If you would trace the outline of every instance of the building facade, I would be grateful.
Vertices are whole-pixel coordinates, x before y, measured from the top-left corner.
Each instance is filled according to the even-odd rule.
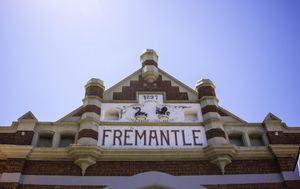
[[[261,123],[248,123],[230,112],[219,106],[214,84],[208,79],[198,80],[195,91],[164,71],[158,68],[158,57],[155,51],[148,49],[140,55],[141,68],[106,91],[102,80],[93,78],[85,86],[85,94],[82,105],[58,121],[50,122],[39,121],[31,112],[26,113],[9,127],[0,127],[0,188],[7,189],[97,189],[221,189],[252,189],[256,188],[273,189],[292,189],[300,188],[300,178],[297,166],[300,143],[300,128],[291,128],[270,112]]]

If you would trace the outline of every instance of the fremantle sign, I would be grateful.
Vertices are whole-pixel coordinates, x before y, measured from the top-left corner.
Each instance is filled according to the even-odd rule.
[[[200,126],[103,126],[99,128],[99,136],[98,145],[103,148],[112,149],[168,149],[191,148],[202,148],[207,146],[207,141],[206,139],[204,127]]]

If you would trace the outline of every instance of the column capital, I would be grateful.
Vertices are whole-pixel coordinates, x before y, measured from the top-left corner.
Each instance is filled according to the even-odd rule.
[[[196,89],[199,89],[197,88],[208,86],[213,88],[214,90],[216,88],[212,81],[209,79],[200,79],[202,80],[198,80],[196,84]]]

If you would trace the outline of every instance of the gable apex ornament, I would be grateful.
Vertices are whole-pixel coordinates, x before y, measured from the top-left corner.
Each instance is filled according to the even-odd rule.
[[[31,111],[29,111],[23,115],[19,118],[18,117],[18,121],[23,120],[32,120],[37,121],[37,119]]]
[[[142,76],[145,81],[149,83],[152,83],[156,81],[159,75],[158,70],[158,56],[156,52],[152,49],[146,49],[145,52],[144,50],[140,56],[140,61],[142,65]]]
[[[264,120],[263,121],[263,122],[270,121],[282,122],[282,120],[270,112],[271,113],[268,113]]]

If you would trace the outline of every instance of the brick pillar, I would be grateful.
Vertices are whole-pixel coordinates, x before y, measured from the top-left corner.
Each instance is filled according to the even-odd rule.
[[[159,75],[158,70],[158,56],[156,52],[152,49],[146,49],[145,52],[144,50],[140,56],[140,61],[142,65],[142,76],[144,80],[150,83],[152,83],[156,81]]]
[[[208,79],[203,79],[199,81],[198,80],[196,87],[197,93],[198,91],[198,96],[201,107],[203,118],[203,123],[205,127],[207,140],[208,140],[208,144],[224,144],[228,143],[226,139],[222,121],[220,116],[218,112],[218,99],[216,98],[215,87],[213,83]]]
[[[18,189],[19,184],[22,173],[26,160],[22,158],[10,158],[6,160],[6,162],[4,171],[2,174],[0,180],[0,188],[11,189]]]
[[[83,100],[83,106],[80,125],[80,128],[78,136],[78,143],[84,145],[97,145],[98,137],[98,127],[100,122],[101,104],[105,87],[104,88],[103,82],[102,80],[93,78],[89,80],[85,86],[85,97]]]
[[[35,126],[38,121],[34,115],[30,111],[26,113],[18,119],[18,124],[17,131],[16,131],[14,144],[19,145],[31,145],[32,143],[33,138],[34,134],[34,130]]]

